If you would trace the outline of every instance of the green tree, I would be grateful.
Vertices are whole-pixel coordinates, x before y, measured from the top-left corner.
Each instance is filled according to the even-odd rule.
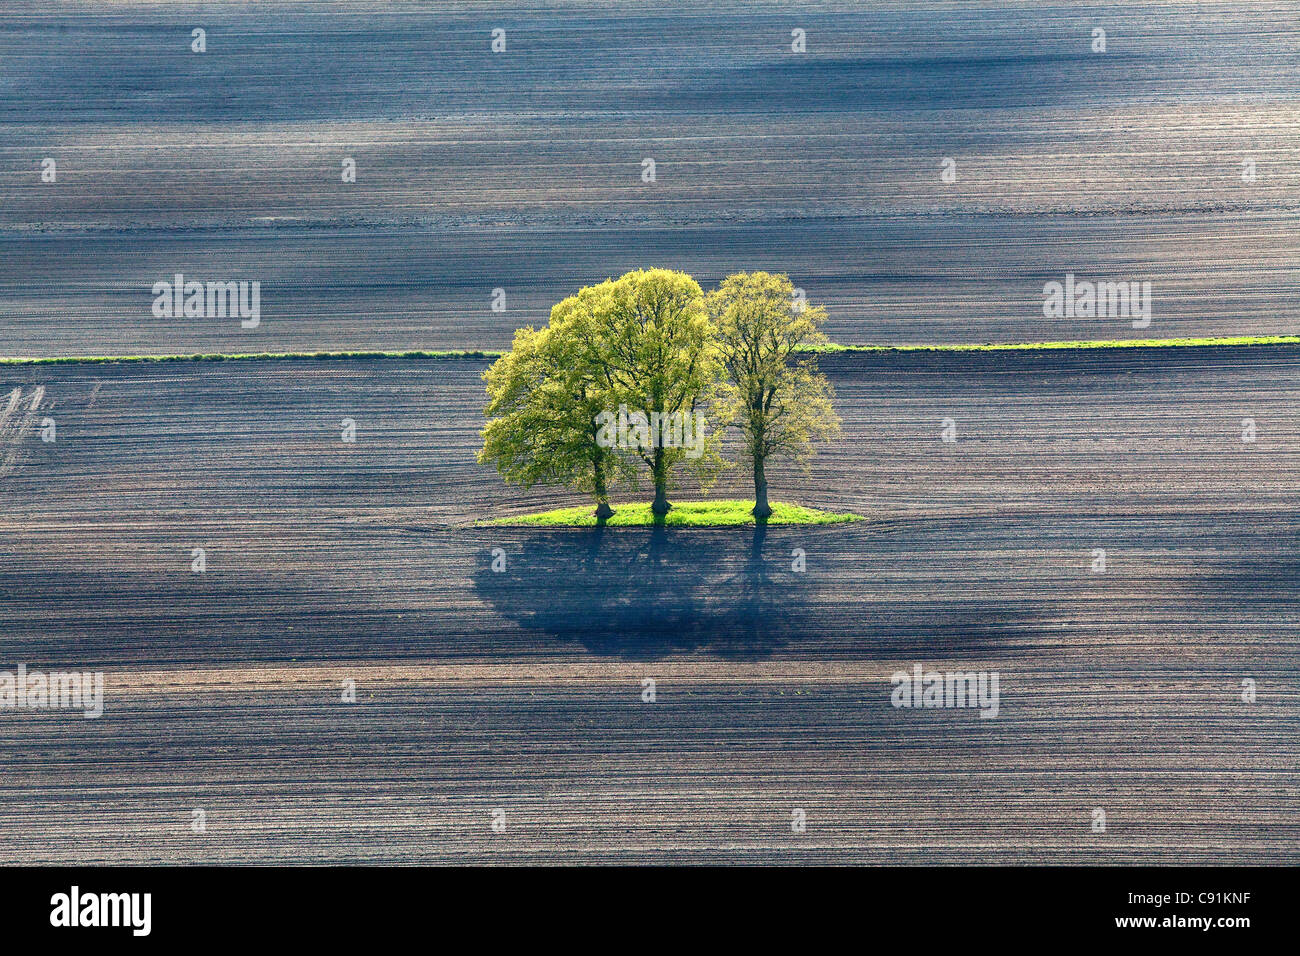
[[[629,470],[629,463],[614,449],[598,442],[597,415],[609,404],[603,380],[581,361],[583,350],[569,320],[580,299],[572,296],[553,307],[550,326],[539,330],[528,327],[516,332],[511,349],[484,373],[489,401],[485,414],[490,418],[482,433],[484,444],[478,456],[480,463],[493,463],[506,481],[528,487],[538,483],[558,483],[593,495],[597,518],[606,518],[613,514],[608,499],[610,485]]]
[[[753,272],[731,275],[707,297],[707,311],[717,330],[719,356],[728,378],[727,397],[728,419],[740,428],[747,465],[752,469],[755,491],[754,515],[761,520],[771,515],[765,466],[774,458],[785,457],[803,463],[814,453],[813,442],[839,434],[840,422],[832,407],[833,394],[828,381],[817,370],[815,358],[798,350],[828,341],[820,330],[826,310],[796,303],[793,286],[786,275]]]
[[[722,378],[715,347],[714,329],[705,309],[703,291],[688,274],[664,269],[639,270],[582,291],[571,316],[575,332],[583,347],[581,365],[605,383],[610,412],[624,405],[634,415],[645,415],[651,423],[651,441],[633,449],[649,467],[654,490],[652,513],[663,516],[671,507],[667,495],[672,468],[686,458],[706,482],[719,460],[712,441],[702,434],[693,436],[705,443],[700,449],[665,444],[654,424],[696,422],[696,413],[703,413]]]

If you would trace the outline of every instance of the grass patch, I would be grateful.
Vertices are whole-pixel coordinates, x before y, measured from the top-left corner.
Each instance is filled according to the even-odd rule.
[[[755,525],[755,518],[750,512],[754,505],[753,500],[720,500],[707,502],[676,502],[663,521],[666,526],[709,527]],[[594,504],[479,522],[486,525],[521,526],[593,527],[598,524],[593,514]],[[850,513],[833,513],[791,504],[773,502],[773,515],[766,522],[771,525],[810,524],[833,524],[864,520],[862,516]],[[650,526],[657,523],[648,503],[614,505],[615,514],[606,522],[606,526]]]
[[[809,347],[803,351],[825,353],[858,352],[914,352],[919,351],[960,352],[1062,350],[1179,347],[1201,347],[1300,344],[1300,335],[1278,335],[1251,336],[1191,337],[1156,339],[1071,340],[1023,343],[954,344],[932,345],[843,345],[831,343],[824,346]]]
[[[289,361],[315,360],[404,359],[497,359],[502,353],[493,351],[461,350],[431,351],[413,350],[409,351],[351,351],[228,353],[205,353],[133,356],[69,356],[30,358],[17,357],[0,358],[0,365],[44,365],[67,364],[208,362],[256,360]]]
[[[1082,340],[1018,343],[908,345],[845,345],[832,343],[804,348],[799,351],[825,354],[863,352],[968,352],[1193,347],[1211,347],[1300,344],[1300,335],[1264,335],[1191,338],[1096,340]],[[407,351],[345,351],[177,354],[157,355],[22,357],[0,357],[0,365],[46,365],[114,363],[214,362],[254,360],[291,361],[297,360],[450,359],[497,359],[503,352],[488,350],[411,350]]]

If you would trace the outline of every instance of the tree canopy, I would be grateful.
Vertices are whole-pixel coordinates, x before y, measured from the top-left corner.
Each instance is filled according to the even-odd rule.
[[[608,404],[607,389],[591,367],[581,360],[580,341],[568,332],[568,319],[579,301],[575,295],[554,306],[549,327],[539,330],[528,327],[517,331],[511,349],[484,373],[489,400],[483,447],[478,456],[480,463],[493,462],[505,480],[528,487],[540,482],[563,485],[593,494],[599,515],[609,515],[608,490],[616,476],[628,470],[615,449],[597,443],[597,416]]]
[[[839,420],[833,410],[830,383],[817,371],[815,355],[806,350],[828,341],[819,328],[825,319],[825,309],[803,305],[787,275],[753,271],[729,276],[707,299],[708,312],[716,325],[718,357],[726,372],[724,416],[738,426],[755,485],[755,516],[762,518],[772,514],[767,494],[766,464],[774,458],[788,457],[804,463],[814,450],[813,442],[839,434]]]
[[[664,269],[639,270],[591,288],[588,296],[579,295],[579,305],[573,310],[571,332],[580,342],[581,364],[605,384],[610,411],[624,407],[648,420],[650,443],[641,442],[631,449],[649,468],[655,494],[653,510],[660,515],[668,510],[667,492],[672,468],[687,456],[688,449],[659,440],[688,421],[691,426],[712,399],[722,372],[717,360],[714,331],[705,309],[703,292],[693,278],[683,273]]]
[[[824,309],[797,307],[789,278],[761,272],[733,275],[707,296],[688,274],[664,269],[640,270],[585,288],[554,306],[547,328],[518,330],[511,349],[484,373],[489,400],[480,461],[494,463],[508,483],[554,483],[591,493],[600,518],[612,514],[608,497],[617,481],[635,481],[640,466],[647,467],[654,490],[653,513],[663,516],[671,506],[667,497],[674,469],[685,463],[706,486],[725,463],[718,452],[724,426],[735,425],[756,484],[755,516],[765,519],[771,512],[767,498],[766,463],[777,456],[806,461],[813,441],[838,432],[829,385],[803,349],[827,341],[820,331]]]

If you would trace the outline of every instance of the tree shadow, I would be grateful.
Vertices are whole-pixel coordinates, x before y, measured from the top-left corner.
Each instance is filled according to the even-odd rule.
[[[801,631],[808,616],[809,590],[804,574],[794,570],[787,542],[769,543],[766,521],[751,528],[702,529],[670,527],[660,521],[648,527],[544,530],[522,532],[519,550],[503,573],[481,566],[474,578],[475,591],[507,619],[562,640],[576,641],[595,654],[633,659],[650,659],[702,649],[734,658],[764,658]]]

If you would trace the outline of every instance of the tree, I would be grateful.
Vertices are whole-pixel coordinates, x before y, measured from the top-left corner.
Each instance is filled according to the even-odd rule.
[[[484,373],[489,401],[485,414],[490,418],[483,432],[484,445],[478,456],[480,463],[492,462],[506,481],[529,487],[539,482],[554,482],[593,494],[598,519],[613,515],[608,499],[609,485],[629,469],[617,450],[597,442],[597,416],[608,404],[605,385],[592,369],[581,361],[581,343],[573,335],[569,317],[580,301],[572,296],[553,307],[550,326],[537,331],[530,327],[517,330],[511,348]]]
[[[839,434],[839,420],[832,407],[832,391],[828,381],[817,370],[815,358],[798,350],[828,341],[820,329],[826,310],[796,302],[793,286],[786,275],[754,272],[731,275],[706,298],[707,311],[717,329],[720,358],[728,379],[727,397],[728,419],[740,428],[747,464],[751,467],[755,486],[754,517],[764,519],[771,515],[765,465],[778,456],[805,463],[814,451],[812,442]]]
[[[671,507],[666,496],[672,468],[688,455],[687,448],[664,441],[673,424],[693,426],[714,393],[721,375],[714,346],[714,329],[706,312],[702,290],[688,274],[664,269],[639,270],[582,291],[571,315],[575,337],[581,341],[582,364],[605,384],[610,410],[624,407],[649,421],[648,441],[640,441],[633,449],[649,467],[654,488],[653,514],[663,516]],[[692,463],[706,477],[710,463],[718,461],[703,434],[696,436],[707,445],[690,451]]]

